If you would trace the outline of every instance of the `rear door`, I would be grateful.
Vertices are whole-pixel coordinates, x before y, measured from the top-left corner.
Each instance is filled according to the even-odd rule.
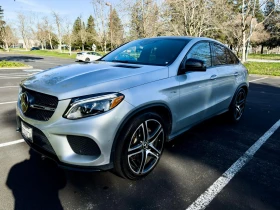
[[[212,114],[212,108],[215,103],[215,98],[213,94],[213,83],[214,79],[210,79],[216,76],[216,72],[214,68],[212,68],[210,44],[208,41],[203,41],[195,44],[190,50],[187,54],[184,60],[191,58],[199,59],[203,61],[207,68],[206,72],[199,72],[191,71],[184,74],[178,76],[178,80],[180,85],[179,89],[180,95],[180,107],[178,119],[178,130],[186,128],[206,118]]]
[[[227,48],[217,43],[212,43],[212,56],[213,68],[215,68],[217,75],[213,89],[216,99],[216,111],[217,113],[225,110],[228,108],[235,90],[236,89],[235,84],[236,78],[239,74],[237,64],[236,66],[236,61],[233,60],[230,53],[231,53]]]

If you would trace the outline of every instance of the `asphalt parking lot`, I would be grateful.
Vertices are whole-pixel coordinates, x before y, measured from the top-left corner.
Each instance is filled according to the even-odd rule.
[[[149,176],[139,181],[131,181],[123,179],[109,172],[101,172],[87,173],[68,171],[60,169],[50,160],[43,160],[23,142],[19,143],[14,141],[22,139],[21,135],[15,131],[15,103],[17,99],[19,82],[35,72],[19,70],[0,70],[0,182],[0,209],[6,210],[13,209],[186,209],[196,201],[211,185],[215,188],[220,186],[213,185],[241,156],[249,159],[236,173],[235,176],[224,187],[220,188],[221,191],[211,199],[207,196],[197,202],[208,200],[210,203],[206,205],[206,209],[240,209],[244,210],[253,209],[280,209],[280,128],[276,129],[269,135],[264,135],[280,118],[280,77],[250,76],[250,88],[245,112],[241,121],[237,124],[230,124],[222,114],[195,127],[167,144],[161,160],[156,168]],[[60,65],[73,63],[76,61],[64,59],[23,56],[15,55],[13,59],[26,62],[38,69],[45,69]],[[253,157],[244,154],[255,142],[266,137],[263,145],[257,150]],[[0,60],[8,56],[0,54]]]

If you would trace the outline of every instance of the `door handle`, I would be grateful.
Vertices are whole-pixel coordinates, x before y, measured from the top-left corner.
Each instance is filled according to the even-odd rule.
[[[212,80],[217,78],[217,75],[213,75],[209,78]]]
[[[234,76],[238,76],[239,74],[240,73],[236,72],[232,75]]]

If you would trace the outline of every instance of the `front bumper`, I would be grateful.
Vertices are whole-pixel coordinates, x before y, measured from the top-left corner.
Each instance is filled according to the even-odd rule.
[[[18,127],[20,130],[20,122],[22,121],[28,125],[42,132],[48,140],[55,153],[51,153],[44,148],[33,143],[26,139],[25,139],[29,146],[43,155],[56,161],[59,166],[77,170],[90,170],[94,171],[99,170],[107,170],[113,167],[113,165],[110,161],[111,152],[114,139],[118,129],[128,113],[133,109],[133,106],[126,102],[125,100],[112,110],[102,114],[86,118],[75,120],[69,120],[61,117],[68,106],[70,100],[60,100],[52,117],[47,121],[39,121],[28,118],[24,115],[19,107],[19,103],[18,101],[16,111],[17,115]],[[100,154],[96,155],[83,155],[75,153],[71,147],[67,138],[69,135],[89,138],[96,143],[100,150]]]

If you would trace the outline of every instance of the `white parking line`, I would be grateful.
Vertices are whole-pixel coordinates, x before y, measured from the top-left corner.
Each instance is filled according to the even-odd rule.
[[[24,142],[24,140],[22,139],[18,140],[12,141],[9,142],[3,143],[0,144],[0,148],[3,147],[12,145]]]
[[[243,166],[249,162],[253,157],[254,155],[259,149],[269,138],[280,126],[280,118],[270,129],[251,146],[238,160],[211,185],[200,197],[187,208],[187,210],[201,210],[206,208],[210,203],[221,191],[237,173],[241,170]]]
[[[24,78],[31,76],[29,75],[0,75],[0,78],[3,78],[1,77],[5,78],[9,77],[10,78],[22,78],[26,77]]]
[[[39,69],[31,69],[29,70],[24,70],[22,71],[29,72],[40,72],[45,70]]]
[[[25,77],[23,77],[0,77],[0,79],[21,79]]]
[[[10,102],[4,102],[0,103],[0,105],[9,104],[18,102],[16,101],[12,101]]]
[[[6,74],[0,73],[0,76],[27,76],[31,74],[25,73],[10,73]]]
[[[249,81],[250,82],[254,82],[260,80],[262,80],[267,78],[269,77],[264,77],[262,78],[261,78]]]
[[[51,64],[60,65],[60,63],[54,63],[46,61],[37,61],[37,60],[34,62],[44,63]]]
[[[19,86],[2,86],[4,87],[0,87],[0,89],[3,88],[19,88]]]

